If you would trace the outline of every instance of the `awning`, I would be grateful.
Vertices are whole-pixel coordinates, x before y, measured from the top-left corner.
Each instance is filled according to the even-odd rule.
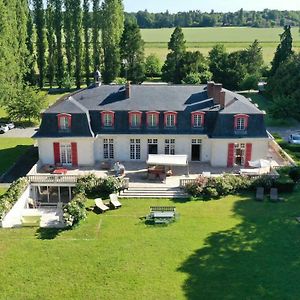
[[[147,162],[148,165],[153,165],[172,166],[187,166],[188,164],[188,159],[187,155],[171,155],[153,154],[149,154]]]

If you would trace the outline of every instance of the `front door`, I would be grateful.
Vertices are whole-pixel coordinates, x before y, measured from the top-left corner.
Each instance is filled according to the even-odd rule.
[[[196,144],[192,145],[192,151],[191,155],[192,161],[200,161],[201,159],[201,145],[194,145]]]

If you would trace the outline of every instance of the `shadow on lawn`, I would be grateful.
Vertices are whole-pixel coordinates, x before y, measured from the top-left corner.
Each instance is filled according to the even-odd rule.
[[[38,228],[36,232],[36,236],[38,239],[45,240],[52,240],[56,238],[56,237],[60,235],[60,233],[64,232],[65,231],[69,229],[65,228]]]
[[[234,214],[242,219],[241,223],[231,229],[214,233],[207,238],[203,247],[199,249],[185,261],[178,270],[187,274],[188,278],[182,287],[187,298],[188,299],[299,299],[300,287],[298,283],[300,279],[300,257],[299,253],[300,243],[300,226],[295,220],[295,216],[300,215],[299,192],[288,199],[289,203],[259,203],[251,199],[237,201],[233,209]]]

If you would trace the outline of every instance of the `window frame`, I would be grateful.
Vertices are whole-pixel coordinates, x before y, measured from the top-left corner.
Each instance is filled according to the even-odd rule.
[[[150,112],[146,112],[146,118],[147,128],[157,128],[159,124],[159,115],[160,113],[156,111],[148,111]],[[156,117],[156,121],[154,125],[151,125],[149,121],[149,119],[151,116],[155,116]]]
[[[191,126],[194,128],[203,128],[204,126],[205,116],[205,112],[192,112],[191,115]],[[200,117],[200,124],[194,124],[196,123],[195,121],[195,117]]]
[[[59,132],[70,132],[71,130],[72,122],[72,118],[71,114],[65,113],[61,113],[57,115],[58,123],[58,128]],[[67,120],[67,124],[66,121],[63,125],[65,126],[62,126],[62,120]]]
[[[129,114],[129,125],[130,129],[140,129],[142,124],[142,112],[138,111],[131,111],[127,114]],[[138,123],[134,125],[133,122],[133,118],[135,118],[135,121]]]
[[[237,132],[243,132],[247,131],[248,127],[249,119],[249,115],[245,114],[238,114],[234,115],[234,130]],[[239,126],[243,123],[244,126],[243,127]]]
[[[115,112],[111,111],[102,111],[101,114],[101,122],[102,128],[114,128],[115,120]],[[110,116],[111,118],[111,125],[107,125],[106,122],[106,116]]]
[[[177,112],[173,111],[167,111],[169,112],[164,112],[164,127],[167,128],[176,128],[177,124]],[[170,117],[173,117],[174,124],[172,125],[173,124],[168,124],[168,120],[172,120],[168,118]]]

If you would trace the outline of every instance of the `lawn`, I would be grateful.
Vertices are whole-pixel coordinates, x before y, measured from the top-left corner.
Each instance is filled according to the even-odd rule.
[[[260,28],[238,27],[214,27],[212,28],[183,28],[188,50],[193,51],[199,50],[205,55],[207,55],[211,48],[217,43],[224,43],[229,52],[240,50],[245,48],[256,39],[259,40],[263,49],[264,59],[267,64],[273,59],[274,52],[279,42],[279,35],[284,30],[281,28]],[[164,28],[160,29],[141,29],[142,36],[146,43],[145,48],[146,56],[151,53],[155,53],[159,56],[161,60],[164,60],[168,51],[167,48],[167,44],[174,29],[172,28]],[[295,51],[300,51],[300,36],[296,27],[292,29]]]
[[[0,186],[0,196],[4,194],[5,193],[7,189],[5,188],[1,188]]]
[[[25,153],[34,142],[33,139],[29,138],[2,138],[1,136],[0,141],[0,175],[4,173],[6,171],[11,167],[13,163],[15,163],[20,156]]]
[[[123,200],[123,206],[120,210],[107,212],[101,216],[89,211],[88,219],[77,228],[71,231],[65,231],[26,229],[0,230],[0,294],[3,299],[167,299],[297,299],[300,292],[298,282],[300,278],[299,262],[299,225],[294,219],[300,213],[299,190],[284,203],[276,204],[267,202],[257,203],[250,197],[229,196],[217,201],[208,201],[174,202],[170,200]],[[147,214],[151,205],[176,205],[181,219],[167,227],[146,225],[138,218]]]

